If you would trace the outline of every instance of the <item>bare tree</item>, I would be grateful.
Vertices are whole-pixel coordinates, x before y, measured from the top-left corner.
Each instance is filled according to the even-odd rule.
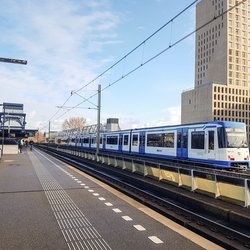
[[[86,119],[82,117],[72,117],[68,119],[65,119],[65,120],[62,125],[63,130],[75,129],[79,130],[83,129],[86,125]]]

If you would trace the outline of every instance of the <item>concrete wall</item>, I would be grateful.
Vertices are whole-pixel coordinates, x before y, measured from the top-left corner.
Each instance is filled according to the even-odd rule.
[[[18,145],[4,145],[3,154],[18,154]]]
[[[213,105],[212,98],[212,84],[207,84],[194,89],[182,93],[181,108],[181,123],[183,124],[187,123],[200,122],[209,121],[213,120],[212,103]]]

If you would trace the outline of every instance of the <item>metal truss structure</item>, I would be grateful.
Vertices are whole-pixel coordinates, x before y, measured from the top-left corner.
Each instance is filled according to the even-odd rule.
[[[26,120],[25,122],[26,116],[25,112],[24,114],[23,111],[23,104],[11,103],[4,103],[2,104],[3,108],[3,112],[0,112],[0,127],[5,130],[9,130],[9,132],[12,130],[25,130]]]
[[[80,129],[74,129],[64,130],[58,133],[58,136],[61,137],[77,136],[80,135],[93,133],[93,134],[97,133],[98,125],[96,124],[92,125],[86,126],[84,128]],[[100,132],[104,132],[108,130],[107,129],[106,125],[100,124]]]

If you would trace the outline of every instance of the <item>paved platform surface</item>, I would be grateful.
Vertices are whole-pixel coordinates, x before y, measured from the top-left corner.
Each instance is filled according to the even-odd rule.
[[[116,249],[122,250],[127,249],[172,249],[193,249],[221,249],[210,242],[172,222],[122,194],[66,164],[54,159],[39,150],[25,151],[21,154],[15,155],[4,155],[0,163],[0,250],[23,249]]]

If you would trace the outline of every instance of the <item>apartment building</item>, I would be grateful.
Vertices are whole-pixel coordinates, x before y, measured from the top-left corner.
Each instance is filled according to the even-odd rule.
[[[182,93],[181,107],[181,122],[185,123],[216,120],[229,121],[240,121],[247,123],[247,131],[250,142],[250,119],[249,115],[250,105],[250,70],[249,55],[250,51],[249,38],[249,0],[244,1],[230,0],[203,0],[197,4],[196,11],[196,27],[198,30],[196,34],[195,75],[195,80],[194,89]]]

